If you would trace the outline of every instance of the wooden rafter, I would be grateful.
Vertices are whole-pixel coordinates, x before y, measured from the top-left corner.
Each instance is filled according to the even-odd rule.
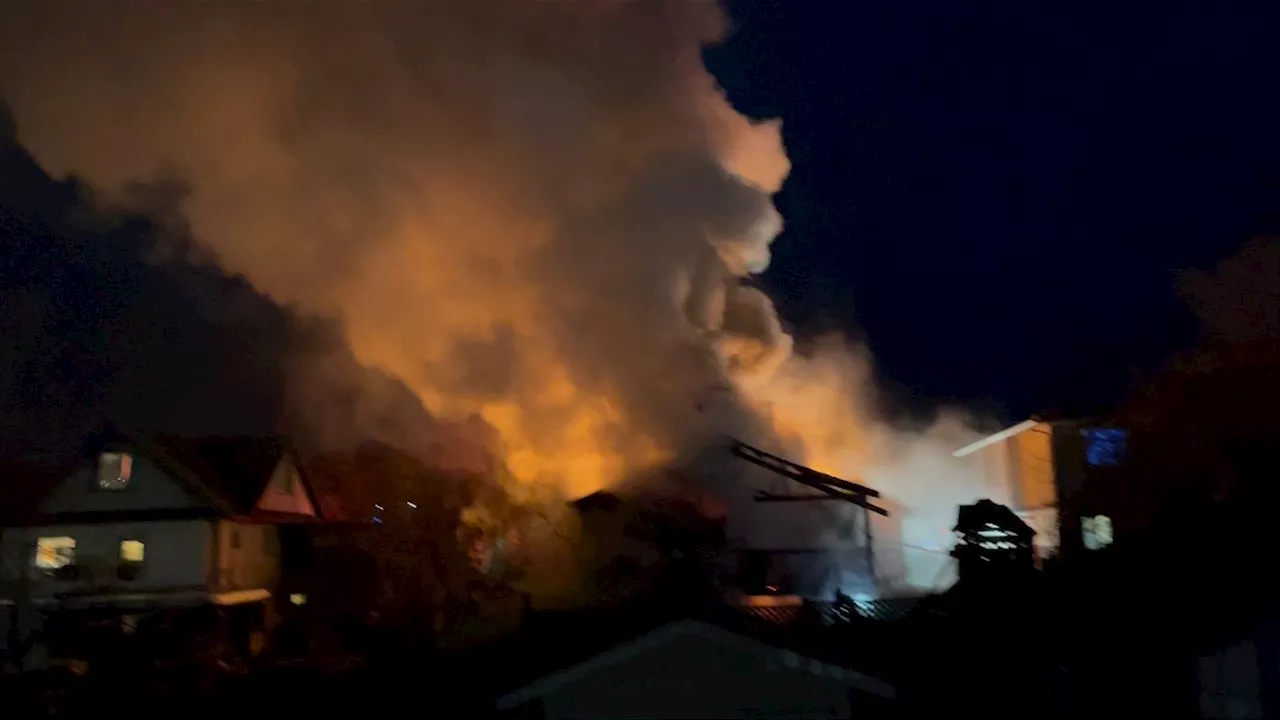
[[[758,491],[755,497],[756,502],[794,502],[838,500],[848,502],[887,517],[888,511],[871,503],[870,498],[879,498],[881,493],[871,488],[807,468],[734,439],[731,452],[738,457],[783,476],[795,482],[820,491],[823,495],[783,495]]]

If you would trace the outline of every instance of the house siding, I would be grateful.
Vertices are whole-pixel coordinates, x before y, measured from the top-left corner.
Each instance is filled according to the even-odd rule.
[[[280,512],[313,517],[317,514],[295,465],[286,458],[279,463],[256,506],[258,510]]]
[[[276,527],[268,525],[242,523],[229,520],[218,520],[216,524],[216,570],[211,581],[211,589],[217,592],[227,592],[240,590],[273,589],[278,573],[279,542]]]
[[[48,514],[94,512],[114,512],[138,510],[185,509],[206,507],[209,503],[188,490],[184,485],[141,453],[133,453],[133,466],[130,481],[126,490],[104,491],[96,488],[96,461],[85,462],[53,491],[41,506],[41,513]]]
[[[1058,504],[1055,443],[1063,429],[1049,423],[1040,423],[1034,427],[1002,441],[994,443],[973,453],[972,460],[985,483],[986,497],[1017,511],[1054,506]]]
[[[6,586],[22,580],[23,573],[29,580],[27,591],[33,599],[46,598],[65,593],[146,593],[179,589],[200,589],[205,587],[212,548],[212,525],[204,520],[165,521],[77,524],[6,529],[0,542]],[[34,554],[37,540],[42,537],[70,537],[76,539],[74,562],[81,571],[77,580],[58,580],[34,568]],[[138,540],[144,543],[144,560],[137,577],[123,581],[116,574],[120,561],[120,543],[124,540]]]
[[[1064,448],[1069,448],[1071,439],[1078,436],[1078,424],[1070,422],[1043,423],[974,452],[970,461],[978,476],[983,479],[986,497],[1013,510],[1037,532],[1035,541],[1038,552],[1043,556],[1057,551],[1060,545],[1059,533],[1060,499],[1063,472]]]

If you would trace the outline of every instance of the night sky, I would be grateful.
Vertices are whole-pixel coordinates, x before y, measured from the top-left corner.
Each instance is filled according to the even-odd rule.
[[[727,45],[707,53],[710,65],[740,110],[757,117],[781,116],[793,171],[777,202],[788,224],[764,283],[779,299],[780,310],[801,336],[836,329],[867,340],[883,377],[900,395],[964,402],[1015,417],[1040,412],[1095,412],[1119,401],[1134,378],[1152,371],[1171,351],[1195,341],[1196,326],[1173,288],[1178,271],[1210,266],[1255,234],[1280,230],[1280,141],[1274,28],[1280,27],[1280,3],[1037,3],[1020,0],[968,3],[909,0],[824,3],[741,0],[730,4],[739,31]]]

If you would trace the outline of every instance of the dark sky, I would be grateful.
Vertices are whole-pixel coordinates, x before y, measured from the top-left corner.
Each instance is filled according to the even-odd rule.
[[[35,465],[57,465],[88,439],[114,426],[118,430],[175,434],[259,434],[281,430],[301,432],[324,449],[380,434],[388,418],[416,437],[432,437],[437,431],[416,398],[400,381],[360,365],[351,355],[336,324],[277,306],[241,277],[229,276],[202,256],[176,211],[185,189],[164,183],[136,187],[133,200],[150,214],[117,211],[103,204],[86,184],[49,177],[14,139],[11,119],[0,102],[0,340],[0,485],[6,481],[5,462],[18,458]]]
[[[726,47],[709,52],[709,62],[739,109],[753,116],[781,116],[794,171],[777,201],[788,225],[766,279],[786,318],[803,334],[836,327],[866,338],[885,377],[906,392],[973,403],[989,401],[1012,417],[1050,409],[1083,410],[1119,400],[1136,370],[1149,370],[1171,351],[1194,340],[1195,326],[1172,287],[1179,269],[1209,266],[1257,233],[1280,230],[1280,108],[1274,40],[1280,24],[1280,3],[1040,3],[1015,0],[971,3],[907,0],[831,3],[740,0],[730,3],[739,31]]]

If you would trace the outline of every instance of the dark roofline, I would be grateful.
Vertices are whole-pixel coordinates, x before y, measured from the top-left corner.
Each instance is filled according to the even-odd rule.
[[[202,481],[197,470],[177,460],[164,450],[159,444],[148,439],[142,434],[126,433],[114,429],[90,440],[83,454],[86,460],[93,462],[99,453],[117,450],[128,450],[142,454],[168,471],[180,482],[210,503],[222,516],[233,517],[236,513],[226,498]]]
[[[97,454],[114,450],[129,450],[142,454],[170,472],[178,480],[210,503],[220,515],[229,519],[250,519],[254,516],[269,517],[254,512],[251,507],[247,514],[236,511],[235,498],[230,498],[201,480],[201,472],[219,476],[218,472],[204,463],[197,452],[195,458],[180,461],[165,451],[163,444],[141,433],[127,433],[112,428],[90,439],[83,453],[86,459],[93,460]],[[315,520],[325,520],[324,512],[308,472],[292,439],[288,435],[277,434],[258,436],[242,436],[256,440],[271,440],[279,445],[281,454],[271,472],[278,468],[281,460],[288,458],[294,467],[315,513]],[[200,443],[221,440],[235,440],[240,436],[212,435],[179,438],[193,443],[198,447]],[[200,467],[193,467],[192,462],[200,463]]]
[[[323,509],[308,470],[297,447],[290,436],[285,434],[272,434],[274,435],[254,436],[258,439],[270,439],[279,444],[281,452],[275,467],[272,472],[279,467],[279,463],[286,459],[290,461],[296,471],[315,513],[314,521],[321,521],[325,520]],[[237,436],[203,436],[192,438],[195,442],[214,440],[234,440]],[[258,512],[251,509],[249,517],[270,517],[272,511]],[[305,516],[298,516],[291,521],[312,522]]]
[[[650,597],[638,599],[616,607],[534,612],[512,633],[467,653],[456,666],[462,676],[486,678],[484,694],[492,698],[505,697],[648,636],[665,627],[683,622],[715,627],[727,635],[755,642],[791,657],[811,658],[833,668],[852,669],[866,663],[879,664],[872,656],[864,657],[866,646],[850,645],[847,634],[825,626],[785,626],[748,614],[738,607],[723,603],[702,604],[672,603]]]
[[[308,470],[295,444],[290,436],[283,434],[271,435],[275,440],[281,444],[281,459],[289,459],[297,472],[299,479],[302,483],[315,514],[315,521],[321,521],[325,520],[318,493],[315,490]]]
[[[498,698],[495,704],[499,710],[511,709],[556,690],[565,684],[628,659],[677,636],[692,634],[712,638],[720,642],[733,644],[745,649],[778,654],[781,664],[808,671],[814,674],[844,680],[857,689],[888,699],[895,698],[895,689],[889,683],[829,662],[822,661],[764,640],[749,633],[727,627],[705,619],[686,618],[664,624],[590,656],[573,665],[542,676]]]
[[[25,527],[38,527],[75,524],[86,524],[206,519],[223,517],[215,508],[175,508],[136,510],[70,512],[37,515],[24,524]]]

